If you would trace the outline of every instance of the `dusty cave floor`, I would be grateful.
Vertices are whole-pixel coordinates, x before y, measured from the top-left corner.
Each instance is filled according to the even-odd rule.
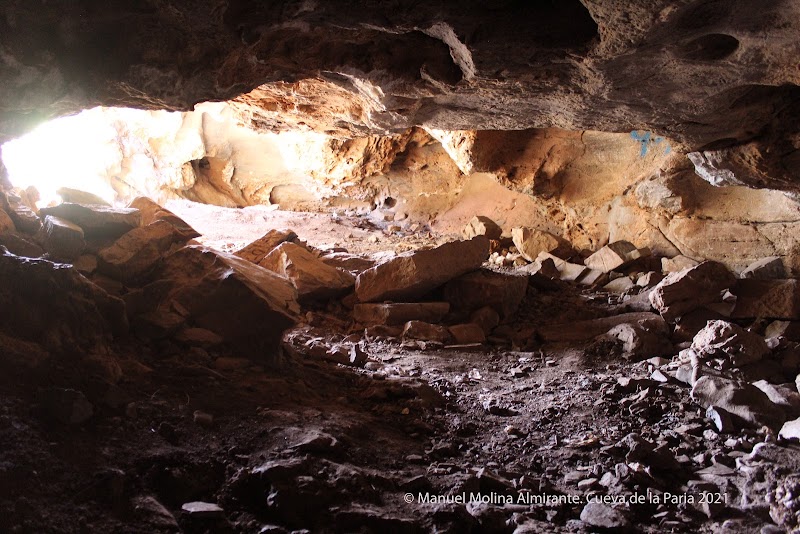
[[[278,366],[264,367],[234,359],[227,365],[212,365],[213,358],[243,355],[190,352],[170,342],[114,347],[141,362],[141,370],[128,372],[89,422],[79,427],[53,423],[43,416],[35,393],[14,379],[3,381],[0,411],[0,532],[292,532],[514,532],[592,532],[578,518],[590,494],[617,499],[650,491],[699,495],[704,485],[686,486],[705,472],[731,500],[738,498],[734,461],[764,438],[754,433],[719,437],[681,384],[652,382],[647,362],[628,362],[611,346],[600,344],[488,346],[479,351],[452,349],[423,350],[388,339],[367,339],[365,345],[373,363],[365,369],[348,368],[297,355],[291,344],[309,335],[323,335],[330,344],[349,334],[335,315],[322,310],[287,336],[287,354]],[[622,506],[633,532],[759,532],[769,521],[765,506],[748,509],[676,502],[658,505],[645,503]],[[618,306],[608,306],[606,296],[564,284],[554,290],[530,290],[512,327],[521,332],[543,323],[557,324],[620,312]],[[62,367],[39,379],[40,386],[63,385],[67,375],[77,388],[92,387],[66,360]],[[218,502],[226,518],[191,518],[181,512],[181,504],[192,501]],[[427,496],[474,495],[490,499],[489,504],[420,503]],[[575,503],[518,503],[519,491],[533,495],[576,499]]]
[[[322,250],[341,247],[354,254],[383,253],[387,251],[401,252],[427,246],[434,246],[450,241],[455,237],[431,232],[427,223],[410,221],[383,221],[379,210],[365,214],[357,214],[350,210],[337,210],[314,212],[284,211],[275,206],[250,206],[243,208],[228,208],[198,203],[186,200],[174,200],[164,203],[165,207],[179,216],[202,235],[198,240],[209,247],[226,252],[237,250],[254,241],[273,229],[292,229],[299,237],[310,245]],[[386,214],[394,214],[388,209]]]

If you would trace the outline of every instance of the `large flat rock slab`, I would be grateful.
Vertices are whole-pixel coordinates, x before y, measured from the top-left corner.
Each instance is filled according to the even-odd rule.
[[[77,225],[82,228],[87,238],[94,237],[118,237],[139,226],[141,219],[141,215],[138,209],[132,208],[116,208],[99,205],[86,205],[70,203],[63,203],[56,206],[40,209],[41,216],[51,215],[65,219]]]
[[[484,236],[478,236],[470,240],[450,242],[432,249],[415,251],[398,256],[361,273],[356,280],[356,295],[360,302],[379,302],[385,300],[408,301],[421,297],[430,291],[461,275],[479,268],[489,255],[489,239]]]
[[[719,302],[721,292],[733,286],[736,281],[732,273],[721,263],[706,261],[694,267],[670,274],[653,289],[650,294],[650,301],[653,307],[668,321],[673,321],[678,317],[710,303]]]
[[[565,342],[586,341],[604,333],[621,324],[630,324],[639,325],[647,329],[666,330],[666,325],[662,317],[657,314],[646,312],[633,312],[607,317],[542,327],[536,331],[545,342]]]

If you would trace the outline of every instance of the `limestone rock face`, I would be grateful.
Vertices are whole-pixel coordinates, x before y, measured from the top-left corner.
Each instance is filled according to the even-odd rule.
[[[489,255],[489,240],[483,235],[467,241],[450,242],[432,249],[416,251],[400,255],[361,273],[356,280],[356,295],[360,302],[376,302],[384,300],[412,300],[419,297],[454,278],[479,268]]]
[[[330,298],[343,294],[354,285],[355,279],[350,273],[328,265],[306,249],[293,243],[282,243],[272,250],[258,265],[289,279],[295,287],[301,300],[312,300]]]
[[[158,300],[160,310],[179,309],[184,311],[184,320],[192,326],[206,329],[222,337],[226,342],[244,351],[246,356],[257,361],[274,361],[283,331],[293,325],[300,310],[297,300],[297,292],[288,280],[268,270],[231,255],[216,252],[201,246],[187,246],[169,255],[160,271],[162,280],[166,280],[166,291]]]
[[[99,205],[87,205],[63,203],[56,206],[41,209],[42,216],[52,215],[67,220],[82,228],[87,238],[100,237],[119,237],[140,224],[141,216],[137,209],[129,208],[115,208]]]
[[[125,334],[128,327],[124,304],[121,300],[111,296],[82,276],[70,266],[39,259],[22,258],[0,250],[0,299],[4,303],[0,308],[0,332],[20,339],[38,343],[48,350],[55,352],[85,350]]]
[[[673,321],[678,317],[702,306],[719,300],[721,291],[733,286],[735,279],[723,264],[707,261],[696,266],[682,271],[670,274],[653,289],[649,297],[652,305],[667,321]]]

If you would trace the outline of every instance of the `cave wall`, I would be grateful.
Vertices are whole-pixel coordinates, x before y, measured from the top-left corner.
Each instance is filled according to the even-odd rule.
[[[798,192],[799,104],[800,1],[786,0],[765,3],[752,0],[674,0],[607,2],[601,0],[530,2],[372,2],[368,0],[302,1],[221,0],[212,2],[118,0],[114,2],[56,0],[9,1],[0,6],[0,142],[21,135],[43,119],[102,104],[186,111],[199,101],[232,100],[242,118],[257,130],[302,129],[332,134],[344,138],[402,133],[412,126],[443,130],[511,130],[551,128],[616,132],[651,131],[692,153],[707,176],[730,183]]]

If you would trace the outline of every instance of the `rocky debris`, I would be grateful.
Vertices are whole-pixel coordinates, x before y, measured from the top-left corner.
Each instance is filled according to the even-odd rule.
[[[485,216],[474,216],[468,223],[463,230],[462,233],[463,238],[468,240],[478,236],[484,236],[491,240],[500,240],[503,232],[502,228],[489,218]]]
[[[353,312],[355,320],[364,325],[401,325],[413,320],[435,323],[440,322],[450,309],[450,304],[446,302],[423,302],[421,303],[360,303],[355,305]]]
[[[735,279],[725,266],[719,263],[711,261],[706,261],[694,267],[678,272],[671,273],[653,289],[650,295],[650,301],[653,307],[668,321],[673,321],[678,317],[707,304],[721,300],[721,292],[733,286]]]
[[[141,215],[137,209],[129,208],[116,208],[98,205],[86,205],[67,203],[63,203],[56,206],[40,209],[41,216],[50,215],[65,219],[77,225],[82,228],[87,239],[102,238],[117,238],[140,225]]]
[[[776,280],[741,279],[732,290],[736,298],[736,303],[731,316],[735,318],[762,318],[792,320],[800,320],[800,281],[795,279]]]
[[[656,356],[667,355],[673,353],[674,349],[668,338],[667,324],[654,321],[645,321],[640,323],[627,323],[619,324],[610,329],[603,337],[620,341],[626,357],[646,358]]]
[[[100,205],[110,207],[112,205],[100,197],[88,192],[76,189],[65,187],[61,187],[55,191],[61,197],[62,202],[87,205]]]
[[[591,526],[608,529],[618,529],[627,528],[631,523],[622,512],[604,503],[592,501],[586,504],[582,510],[580,516],[581,521]]]
[[[450,242],[432,249],[409,252],[395,257],[361,273],[356,280],[356,295],[360,302],[376,302],[386,300],[409,301],[423,296],[430,291],[457,277],[479,268],[489,255],[489,241],[484,235],[467,241]]]
[[[666,324],[661,316],[648,312],[634,312],[614,316],[542,327],[537,330],[538,335],[546,342],[561,342],[586,341],[605,333],[617,326],[623,324],[635,325],[645,330],[666,331]]]
[[[522,267],[517,271],[533,274],[539,274],[548,278],[549,279],[560,279],[561,274],[552,258],[545,258],[542,260],[537,260],[531,264]]]
[[[139,210],[141,219],[140,226],[147,226],[159,221],[167,222],[173,226],[185,241],[201,236],[198,232],[182,219],[170,211],[150,199],[146,197],[137,197],[128,204],[128,208],[133,208]]]
[[[44,248],[54,261],[63,261],[70,262],[78,257],[83,251],[85,247],[84,232],[80,227],[66,220],[52,216],[45,216],[42,231],[42,243]]]
[[[405,324],[402,334],[403,338],[425,341],[430,341],[445,344],[451,341],[452,336],[448,328],[444,326],[432,324],[421,321],[410,321]]]
[[[512,229],[512,239],[514,244],[521,255],[527,260],[534,263],[542,252],[559,256],[568,256],[572,251],[572,247],[566,240],[548,232],[532,228],[525,228],[520,227]]]
[[[739,422],[756,427],[766,426],[775,430],[785,421],[785,417],[781,409],[769,400],[767,395],[753,385],[720,377],[702,376],[695,382],[691,392],[691,397],[706,410],[710,405],[722,409],[736,417]]]
[[[14,223],[10,216],[2,209],[0,209],[0,234],[8,232],[11,232],[16,230]]]
[[[12,192],[6,192],[4,193],[0,191],[0,207],[10,218],[13,222],[14,226],[18,231],[29,234],[36,234],[40,229],[42,225],[41,220],[31,205],[25,203],[22,197]]]
[[[741,277],[744,278],[764,280],[769,279],[786,279],[786,272],[781,257],[773,256],[760,259],[752,263],[745,269],[741,273]]]
[[[124,302],[110,295],[82,276],[71,266],[53,263],[46,260],[23,258],[0,250],[0,300],[3,304],[0,308],[0,329],[11,336],[39,343],[44,347],[55,352],[88,349],[113,337],[125,335],[128,328]]]
[[[321,261],[330,266],[348,271],[356,276],[362,272],[375,266],[376,261],[374,260],[345,252],[334,252],[320,257]]]
[[[684,271],[700,264],[700,262],[698,261],[683,255],[678,255],[671,258],[661,258],[662,267],[662,271],[669,273]]]
[[[224,510],[218,504],[199,501],[190,502],[184,503],[181,507],[182,512],[194,518],[211,519],[217,519],[224,516]]]
[[[83,423],[90,419],[94,413],[94,407],[87,399],[83,392],[72,389],[54,388],[47,388],[39,392],[39,400],[43,415],[46,417],[64,424],[70,425]]]
[[[559,272],[559,276],[561,280],[572,282],[579,282],[590,273],[590,269],[583,265],[574,264],[546,252],[542,252],[537,256],[536,261],[541,264],[541,263],[548,259],[552,260]]]
[[[453,339],[456,344],[462,345],[478,343],[483,343],[486,339],[484,331],[479,325],[472,323],[465,323],[450,326],[448,328]]]
[[[619,270],[630,265],[637,260],[652,255],[648,248],[640,249],[628,241],[616,241],[605,246],[585,259],[584,263],[587,267],[607,273],[615,270]]]
[[[673,332],[673,340],[677,342],[691,342],[698,332],[704,328],[709,321],[724,320],[728,319],[720,314],[705,307],[702,307],[682,315],[675,321],[675,328]]]
[[[188,240],[185,235],[168,222],[159,220],[148,225],[135,228],[123,235],[110,246],[100,251],[98,255],[98,268],[101,273],[127,283],[138,279],[152,271],[161,260],[175,244],[182,244]]]
[[[284,330],[293,325],[300,311],[296,290],[287,279],[238,257],[214,251],[200,245],[191,245],[180,249],[167,256],[158,272],[160,280],[166,280],[166,291],[158,300],[157,308],[161,310],[181,309],[188,324],[212,331],[254,360],[274,360]]]
[[[626,276],[622,276],[615,279],[603,286],[602,290],[612,293],[617,293],[621,294],[626,292],[636,285],[634,283],[630,278]]]
[[[765,340],[757,334],[748,331],[735,324],[719,320],[709,322],[694,338],[691,348],[701,359],[721,358],[729,362],[733,367],[738,367],[759,361],[770,352]]]
[[[270,230],[265,235],[242,248],[236,251],[235,255],[248,261],[258,264],[279,245],[285,242],[295,242],[298,238],[294,231],[286,229],[282,230]]]
[[[302,301],[321,300],[339,296],[347,292],[355,284],[355,279],[350,273],[328,265],[306,249],[293,243],[283,242],[275,248],[260,261],[258,265],[289,279],[297,290],[298,296]]]
[[[503,318],[510,317],[516,312],[526,293],[528,282],[528,277],[502,273],[482,269],[456,277],[444,286],[444,300],[450,303],[452,311],[457,312],[469,313],[485,306],[491,307]]]
[[[792,341],[800,341],[800,321],[785,321],[777,320],[769,324],[765,330],[765,339],[783,337]]]

